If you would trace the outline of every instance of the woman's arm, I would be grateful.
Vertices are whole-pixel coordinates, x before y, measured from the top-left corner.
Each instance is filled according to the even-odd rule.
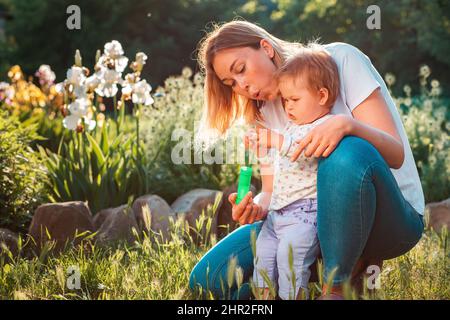
[[[397,169],[402,166],[404,159],[404,147],[394,121],[387,105],[379,89],[377,89],[365,100],[352,111],[354,119],[349,118],[349,129],[347,135],[353,135],[364,139],[371,143],[380,153],[391,168]]]
[[[400,168],[404,160],[404,150],[402,142],[395,125],[393,118],[383,97],[380,92],[380,89],[376,89],[361,103],[352,112],[354,118],[343,115],[337,115],[311,130],[307,136],[298,142],[299,146],[290,159],[294,161],[298,158],[303,150],[306,157],[326,157],[333,151],[344,136],[349,135],[357,136],[366,140],[372,144],[378,150],[390,167],[396,169]]]

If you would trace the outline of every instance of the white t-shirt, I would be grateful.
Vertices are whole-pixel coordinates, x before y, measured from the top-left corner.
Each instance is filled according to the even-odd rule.
[[[398,111],[394,102],[391,97],[383,79],[372,64],[369,58],[354,46],[344,43],[332,43],[324,46],[325,50],[332,56],[336,63],[338,68],[340,81],[340,93],[331,111],[332,114],[342,114],[351,115],[352,110],[365,100],[375,89],[380,88],[383,96],[388,106],[395,123],[398,132],[403,142],[405,159],[402,166],[398,169],[391,169],[396,180],[404,197],[419,214],[423,215],[425,206],[424,196],[420,180],[409,142]],[[261,112],[265,120],[262,124],[270,129],[281,131],[289,120],[285,113],[281,104],[281,99],[278,98],[273,101],[267,101],[261,108]]]

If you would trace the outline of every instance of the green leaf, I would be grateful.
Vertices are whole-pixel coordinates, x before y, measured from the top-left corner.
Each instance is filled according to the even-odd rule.
[[[105,123],[102,128],[100,144],[101,148],[103,152],[103,154],[108,154],[109,150],[109,141],[106,129],[106,123]]]
[[[88,133],[86,133],[86,135],[90,143],[90,145],[93,151],[97,157],[98,162],[98,166],[99,168],[103,166],[106,160],[104,155],[101,149],[93,137]]]

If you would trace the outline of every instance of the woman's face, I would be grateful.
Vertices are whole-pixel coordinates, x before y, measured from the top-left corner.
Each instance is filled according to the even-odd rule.
[[[227,49],[222,50],[215,54],[213,61],[213,67],[216,74],[226,86],[232,86],[232,90],[238,94],[254,100],[273,100],[278,96],[279,92],[277,83],[274,78],[274,73],[277,68],[273,61],[274,53],[273,47],[265,40],[261,40],[261,47],[257,50],[250,47],[243,47]]]

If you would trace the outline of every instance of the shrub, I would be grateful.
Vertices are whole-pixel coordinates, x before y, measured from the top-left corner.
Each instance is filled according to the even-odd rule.
[[[59,153],[55,153],[38,146],[49,172],[49,185],[50,189],[47,197],[48,201],[56,202],[74,200],[87,201],[91,211],[95,213],[102,209],[121,205],[128,202],[131,197],[136,197],[148,192],[146,161],[145,157],[139,154],[135,140],[135,135],[120,134],[114,138],[109,137],[110,126],[106,124],[102,127],[101,135],[92,135],[87,132],[71,132],[72,137],[67,143],[63,143]]]
[[[48,65],[41,65],[34,77],[25,75],[20,66],[16,65],[9,69],[7,74],[9,82],[0,82],[0,101],[4,103],[4,108],[11,114],[17,117],[20,122],[23,122],[23,126],[33,125],[37,125],[37,133],[46,139],[33,142],[31,145],[36,150],[36,142],[56,152],[62,136],[68,138],[67,132],[63,131],[62,123],[54,120],[60,117],[64,112],[63,95],[56,92],[54,81],[56,76]],[[37,85],[33,82],[40,83]]]
[[[422,184],[426,202],[439,201],[449,197],[450,193],[450,157],[448,157],[448,151],[450,147],[450,143],[449,134],[450,130],[448,108],[449,110],[449,102],[441,97],[441,88],[438,80],[429,80],[431,70],[426,66],[422,66],[420,70],[420,93],[413,97],[411,87],[407,85],[404,86],[404,96],[394,98],[400,112],[419,173]],[[388,85],[392,85],[395,81],[395,77],[391,75],[387,75]]]
[[[0,111],[0,227],[4,227],[16,231],[23,231],[30,219],[34,210],[43,200],[46,193],[45,187],[46,177],[46,168],[42,165],[38,154],[34,152],[29,145],[33,141],[41,139],[36,133],[36,126],[22,126],[16,117],[12,117],[5,111]]]

